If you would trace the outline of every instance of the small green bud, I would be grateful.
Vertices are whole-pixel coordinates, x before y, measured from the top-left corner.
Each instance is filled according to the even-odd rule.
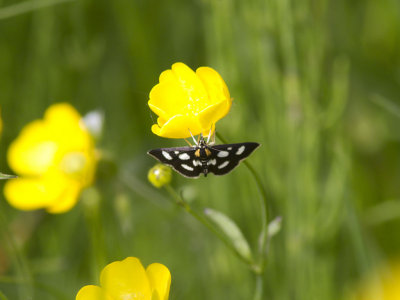
[[[172,175],[172,173],[171,168],[162,164],[156,164],[154,167],[149,170],[148,175],[148,179],[155,187],[160,188],[165,185],[170,183]]]

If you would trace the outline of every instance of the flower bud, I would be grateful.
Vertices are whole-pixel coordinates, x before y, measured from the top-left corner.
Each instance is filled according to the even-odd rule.
[[[171,171],[170,167],[166,166],[162,164],[156,164],[154,167],[149,170],[148,175],[148,179],[155,187],[160,188],[165,185],[170,183],[172,175],[172,171]]]

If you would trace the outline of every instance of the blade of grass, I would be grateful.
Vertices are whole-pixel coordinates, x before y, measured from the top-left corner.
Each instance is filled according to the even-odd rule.
[[[400,107],[393,102],[382,96],[377,94],[373,95],[372,94],[371,100],[373,103],[379,106],[392,114],[397,117],[400,118]]]
[[[1,8],[0,9],[0,20],[20,15],[37,10],[43,8],[63,3],[75,1],[76,0],[41,0],[37,1],[27,1],[20,3]]]

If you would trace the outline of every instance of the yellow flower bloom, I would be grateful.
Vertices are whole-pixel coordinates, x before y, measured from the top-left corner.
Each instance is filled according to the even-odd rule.
[[[210,129],[214,130],[215,123],[222,118],[229,112],[232,101],[230,97],[229,91],[223,79],[214,69],[207,67],[200,67],[195,72],[183,63],[175,63],[170,70],[163,71],[159,78],[159,83],[151,89],[148,105],[153,112],[158,115],[157,124],[152,125],[152,132],[157,135],[168,138],[183,138],[190,137],[190,131],[194,136],[203,133],[206,137],[209,133]]]
[[[168,268],[163,265],[158,263],[150,264],[145,270],[138,258],[133,257],[129,257],[121,261],[116,261],[106,266],[102,271],[100,277],[100,283],[101,287],[92,285],[82,287],[76,296],[76,300],[168,300],[171,280],[171,276]]]
[[[392,263],[385,268],[379,269],[360,285],[356,292],[349,297],[349,299],[354,300],[400,300],[400,261]]]
[[[88,186],[93,182],[97,159],[93,140],[84,125],[79,114],[73,107],[66,103],[51,105],[45,113],[44,119],[34,121],[25,126],[18,137],[11,144],[8,151],[8,160],[10,167],[21,177],[10,180],[5,184],[4,191],[5,196],[9,203],[18,209],[29,210],[44,208],[50,213],[61,213],[69,210],[75,205],[82,189]]]
[[[148,179],[155,187],[160,188],[166,184],[170,183],[172,175],[172,173],[171,168],[162,164],[156,164],[154,167],[149,170],[148,175]]]

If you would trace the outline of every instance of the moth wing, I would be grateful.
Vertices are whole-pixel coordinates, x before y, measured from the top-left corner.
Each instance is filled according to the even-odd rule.
[[[198,160],[195,155],[196,148],[190,147],[177,147],[175,148],[164,148],[154,149],[147,152],[147,153],[155,158],[162,163],[167,165],[173,168],[177,172],[183,176],[191,178],[195,178],[199,177],[202,172],[201,164],[197,163]]]
[[[209,148],[212,153],[211,157],[215,158],[216,162],[215,164],[209,164],[209,171],[216,175],[224,175],[232,171],[241,161],[245,159],[256,149],[261,145],[259,143],[251,142],[247,142],[243,143],[229,144],[225,144],[210,146]]]

